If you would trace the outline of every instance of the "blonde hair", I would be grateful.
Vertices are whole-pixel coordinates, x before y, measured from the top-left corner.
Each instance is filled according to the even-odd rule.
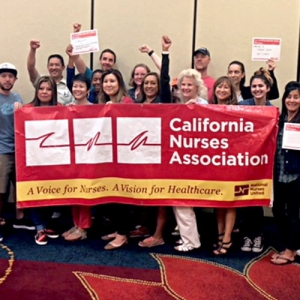
[[[197,91],[197,96],[207,100],[208,98],[208,93],[207,88],[204,83],[204,82],[201,78],[201,74],[197,71],[193,69],[188,69],[181,71],[178,77],[178,85],[180,93],[179,97],[181,102],[184,103],[183,94],[182,96],[181,87],[182,82],[185,77],[192,78],[193,78],[198,88]]]

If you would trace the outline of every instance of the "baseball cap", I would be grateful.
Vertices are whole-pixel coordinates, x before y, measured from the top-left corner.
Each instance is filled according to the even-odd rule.
[[[16,78],[17,75],[17,71],[16,67],[12,64],[7,62],[3,62],[5,63],[0,64],[0,74],[6,72],[12,73]]]
[[[199,54],[208,55],[210,58],[210,53],[208,49],[204,47],[202,47],[194,51],[193,56],[195,56]]]

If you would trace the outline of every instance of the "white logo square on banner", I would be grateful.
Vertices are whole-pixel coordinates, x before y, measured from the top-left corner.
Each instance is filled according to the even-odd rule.
[[[25,121],[26,156],[26,165],[29,166],[66,165],[70,164],[70,150],[69,131],[68,120],[38,120],[34,121]]]
[[[74,119],[73,122],[74,134],[75,152],[75,156],[76,164],[87,164],[85,163],[93,164],[100,163],[113,162],[112,137],[112,123],[111,118],[94,118]]]
[[[121,117],[117,119],[117,125],[118,163],[139,164],[161,164],[161,118],[121,118]]]

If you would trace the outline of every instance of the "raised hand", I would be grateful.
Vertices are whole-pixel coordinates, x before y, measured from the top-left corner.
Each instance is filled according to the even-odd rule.
[[[73,46],[70,44],[69,44],[66,49],[66,54],[70,57],[74,56],[72,54],[73,50]]]
[[[162,38],[162,50],[165,51],[169,51],[170,45],[171,47],[172,42],[169,36],[165,35],[163,35]]]
[[[267,62],[268,67],[268,71],[274,71],[274,70],[276,67],[276,63],[273,59],[269,59]]]
[[[40,46],[40,41],[36,40],[31,40],[30,43],[30,48],[33,49],[38,49]]]
[[[73,26],[73,32],[75,33],[80,32],[81,28],[82,25],[79,23],[74,23]]]
[[[144,53],[148,53],[152,50],[148,45],[144,44],[140,47],[139,48],[140,52]]]

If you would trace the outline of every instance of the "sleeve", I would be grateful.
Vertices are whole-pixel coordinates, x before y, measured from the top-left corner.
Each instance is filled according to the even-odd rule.
[[[160,80],[160,98],[162,103],[171,103],[171,92],[170,85],[169,66],[169,54],[163,54],[162,57],[162,64]]]
[[[67,67],[67,74],[66,78],[67,82],[67,86],[70,91],[72,91],[72,87],[73,81],[75,74],[75,68],[71,68]]]
[[[18,102],[22,104],[23,104],[23,101],[20,95],[16,93],[15,95],[15,99],[16,101],[14,102]]]
[[[86,70],[84,74],[85,76],[91,80],[92,80],[93,75],[93,71],[89,68],[86,68]]]
[[[275,76],[274,71],[269,71],[272,79],[273,79],[273,84],[271,88],[270,89],[269,96],[269,100],[271,100],[278,99],[280,95],[279,94],[278,86],[276,77]]]
[[[241,91],[241,94],[244,100],[252,98],[253,96],[252,97],[250,86],[244,86]]]

